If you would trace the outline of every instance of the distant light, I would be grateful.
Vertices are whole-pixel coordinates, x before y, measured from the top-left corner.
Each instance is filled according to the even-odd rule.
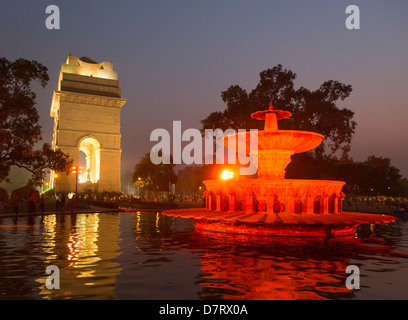
[[[225,180],[232,179],[234,176],[234,172],[228,170],[224,170],[221,175],[221,179]]]

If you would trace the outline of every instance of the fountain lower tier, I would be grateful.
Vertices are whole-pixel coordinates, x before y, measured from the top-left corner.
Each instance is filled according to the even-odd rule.
[[[197,228],[204,230],[231,233],[278,236],[341,236],[354,234],[358,225],[374,223],[387,223],[395,221],[395,217],[386,215],[349,212],[342,212],[342,200],[345,196],[341,189],[346,182],[326,180],[280,179],[241,179],[239,180],[210,180],[204,181],[206,188],[206,208],[173,210],[162,212],[166,215],[194,219]]]

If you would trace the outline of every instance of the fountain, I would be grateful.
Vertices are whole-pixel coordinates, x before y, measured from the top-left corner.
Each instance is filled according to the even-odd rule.
[[[388,215],[347,212],[342,212],[342,200],[345,196],[342,189],[346,182],[326,180],[285,179],[285,170],[290,161],[293,154],[312,150],[322,143],[324,136],[314,132],[291,130],[279,130],[277,121],[293,116],[290,112],[281,110],[274,110],[271,102],[269,109],[253,113],[250,117],[260,120],[265,120],[265,127],[263,131],[258,131],[258,145],[256,149],[251,148],[249,141],[250,132],[239,133],[227,136],[223,138],[224,145],[234,151],[237,143],[228,145],[229,139],[234,138],[240,143],[246,144],[246,150],[253,158],[254,163],[258,169],[258,179],[252,179],[238,178],[203,181],[206,187],[206,208],[183,209],[164,211],[164,215],[188,218],[192,218],[195,222],[195,227],[202,230],[253,235],[284,236],[305,236],[328,237],[353,235],[360,224],[383,223],[394,222],[396,218]]]

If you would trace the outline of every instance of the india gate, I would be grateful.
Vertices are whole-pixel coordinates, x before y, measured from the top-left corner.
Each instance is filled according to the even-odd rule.
[[[51,173],[51,187],[56,188],[56,192],[74,192],[77,184],[78,192],[87,190],[103,192],[108,191],[120,192],[121,188],[120,174],[121,166],[121,144],[120,115],[122,106],[126,103],[126,99],[122,99],[117,72],[113,71],[113,62],[98,63],[87,57],[80,58],[69,55],[67,61],[61,67],[58,83],[58,89],[54,91],[51,105],[50,116],[54,118],[53,140],[52,145],[54,149],[59,149],[70,156],[73,161],[73,166],[82,167],[76,183],[76,174]],[[81,166],[80,159],[81,153],[85,163]]]

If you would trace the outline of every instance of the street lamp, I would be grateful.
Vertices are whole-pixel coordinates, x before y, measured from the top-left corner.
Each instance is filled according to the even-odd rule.
[[[138,195],[140,198],[140,185],[141,177],[138,177],[137,185],[138,187]]]
[[[75,174],[75,179],[76,183],[74,184],[76,184],[75,189],[75,195],[77,195],[78,178],[78,174],[80,173],[82,174],[83,170],[82,172],[83,167],[79,166],[78,165],[78,169],[77,166],[73,166],[71,169],[71,173]]]
[[[54,188],[54,193],[56,199],[56,183],[58,175],[58,174],[55,173],[54,176],[54,182],[53,180]]]

